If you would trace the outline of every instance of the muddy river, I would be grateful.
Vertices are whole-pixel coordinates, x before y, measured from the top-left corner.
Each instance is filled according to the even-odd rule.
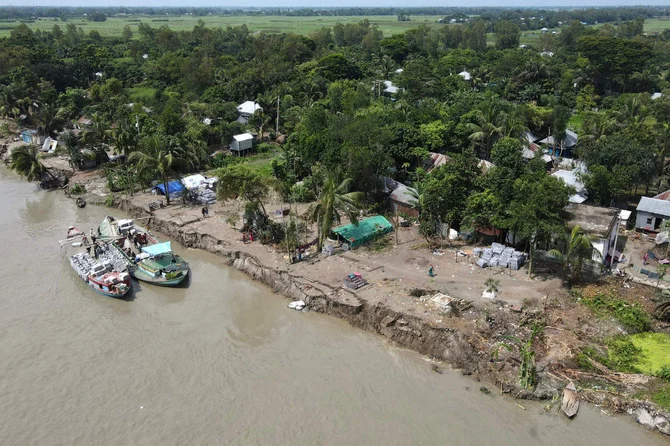
[[[422,356],[386,345],[381,337],[354,329],[336,318],[286,309],[286,300],[225,265],[216,256],[194,250],[178,249],[193,267],[190,286],[170,290],[147,285],[135,286],[134,300],[126,302],[95,294],[74,274],[58,244],[70,223],[85,230],[96,225],[107,212],[120,217],[119,212],[91,206],[79,210],[59,192],[43,192],[2,167],[0,171],[0,415],[0,445],[10,445],[359,444],[520,445],[654,445],[669,444],[661,434],[645,432],[629,417],[608,417],[593,407],[583,407],[575,420],[544,412],[542,403],[521,402],[524,411],[512,400],[480,393],[481,384],[455,373],[435,374]]]

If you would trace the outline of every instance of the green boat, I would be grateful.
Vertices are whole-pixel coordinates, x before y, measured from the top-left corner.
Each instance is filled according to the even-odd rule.
[[[182,283],[187,277],[190,271],[189,265],[179,256],[172,251],[170,241],[142,247],[142,253],[137,256],[135,260],[136,267],[132,273],[136,279],[161,286],[176,286]]]
[[[185,280],[190,271],[188,263],[172,251],[170,242],[161,243],[149,233],[149,231],[135,224],[133,220],[127,219],[118,220],[108,215],[98,228],[99,237],[105,248],[115,251],[114,258],[122,258],[127,264],[127,268],[133,278],[161,286],[177,286]]]

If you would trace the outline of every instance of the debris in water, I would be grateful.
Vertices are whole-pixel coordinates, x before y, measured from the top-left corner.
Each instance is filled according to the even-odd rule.
[[[297,301],[293,301],[288,304],[288,307],[295,310],[300,311],[304,309],[306,304],[305,303],[303,300],[299,300]]]
[[[574,384],[571,381],[564,389],[561,409],[569,419],[573,417],[578,413],[580,402],[579,397]]]

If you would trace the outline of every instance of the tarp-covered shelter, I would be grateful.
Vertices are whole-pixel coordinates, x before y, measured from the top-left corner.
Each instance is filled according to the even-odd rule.
[[[156,256],[164,254],[167,254],[172,252],[171,246],[171,242],[169,240],[168,242],[164,242],[142,247],[142,251],[152,256]]]
[[[359,221],[357,224],[348,224],[334,228],[332,232],[347,242],[352,247],[358,247],[380,236],[393,231],[393,227],[389,221],[382,216],[374,216]]]
[[[182,193],[185,189],[184,184],[179,180],[173,180],[168,183],[168,189],[170,196],[176,195]],[[154,187],[155,191],[160,194],[165,195],[165,187],[162,182]]]
[[[196,189],[200,187],[207,179],[203,175],[199,174],[195,174],[182,178],[182,182],[187,189]]]

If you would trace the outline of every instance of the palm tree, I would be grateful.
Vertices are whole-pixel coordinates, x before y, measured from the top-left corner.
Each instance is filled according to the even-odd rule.
[[[560,261],[563,267],[564,279],[568,284],[577,283],[580,279],[581,271],[584,260],[592,260],[594,252],[597,252],[591,243],[590,237],[584,233],[581,227],[577,225],[572,230],[569,237],[566,237],[561,250],[557,249],[552,249],[549,253]]]
[[[96,158],[99,163],[108,161],[107,153],[105,149],[105,145],[108,141],[111,133],[109,127],[106,122],[104,122],[101,116],[95,113],[92,117],[93,123],[84,132],[82,136],[82,140],[85,145],[93,147],[96,155]]]
[[[49,176],[52,180],[56,180],[54,176],[44,164],[37,157],[38,151],[36,146],[32,145],[25,145],[13,149],[11,155],[10,168],[14,170],[29,181],[42,180],[45,174]]]
[[[40,126],[40,130],[48,136],[55,136],[56,132],[61,131],[65,123],[65,119],[63,117],[63,109],[51,104],[44,104],[38,111],[37,115]]]
[[[74,172],[77,166],[81,168],[81,164],[83,161],[83,154],[81,153],[80,142],[80,138],[74,133],[70,131],[60,134],[60,140],[65,146],[70,159],[69,162]]]
[[[360,192],[348,192],[351,184],[352,180],[348,178],[338,183],[334,174],[327,173],[324,183],[320,191],[318,201],[308,209],[308,217],[309,221],[317,223],[318,233],[318,250],[321,250],[324,240],[326,239],[334,225],[339,224],[341,220],[340,212],[344,213],[352,223],[356,223],[361,200],[364,195]]]
[[[607,114],[598,112],[589,112],[582,126],[582,135],[580,135],[578,143],[584,143],[590,141],[598,141],[614,132],[616,121]]]
[[[666,123],[658,123],[656,127],[657,133],[657,139],[659,147],[658,174],[659,178],[662,176],[665,169],[667,155],[670,148],[670,124]]]
[[[139,172],[147,172],[153,175],[158,175],[161,179],[165,188],[166,201],[169,206],[170,198],[168,185],[170,174],[174,173],[174,169],[181,165],[188,164],[186,158],[182,156],[181,150],[172,140],[160,135],[152,135],[141,140],[142,151],[131,152],[128,162],[136,163]]]
[[[504,126],[500,121],[505,114],[492,102],[488,102],[480,108],[475,110],[473,122],[467,123],[467,129],[471,132],[469,139],[479,144],[482,154],[485,159],[489,159],[491,149],[498,137],[502,135]]]

